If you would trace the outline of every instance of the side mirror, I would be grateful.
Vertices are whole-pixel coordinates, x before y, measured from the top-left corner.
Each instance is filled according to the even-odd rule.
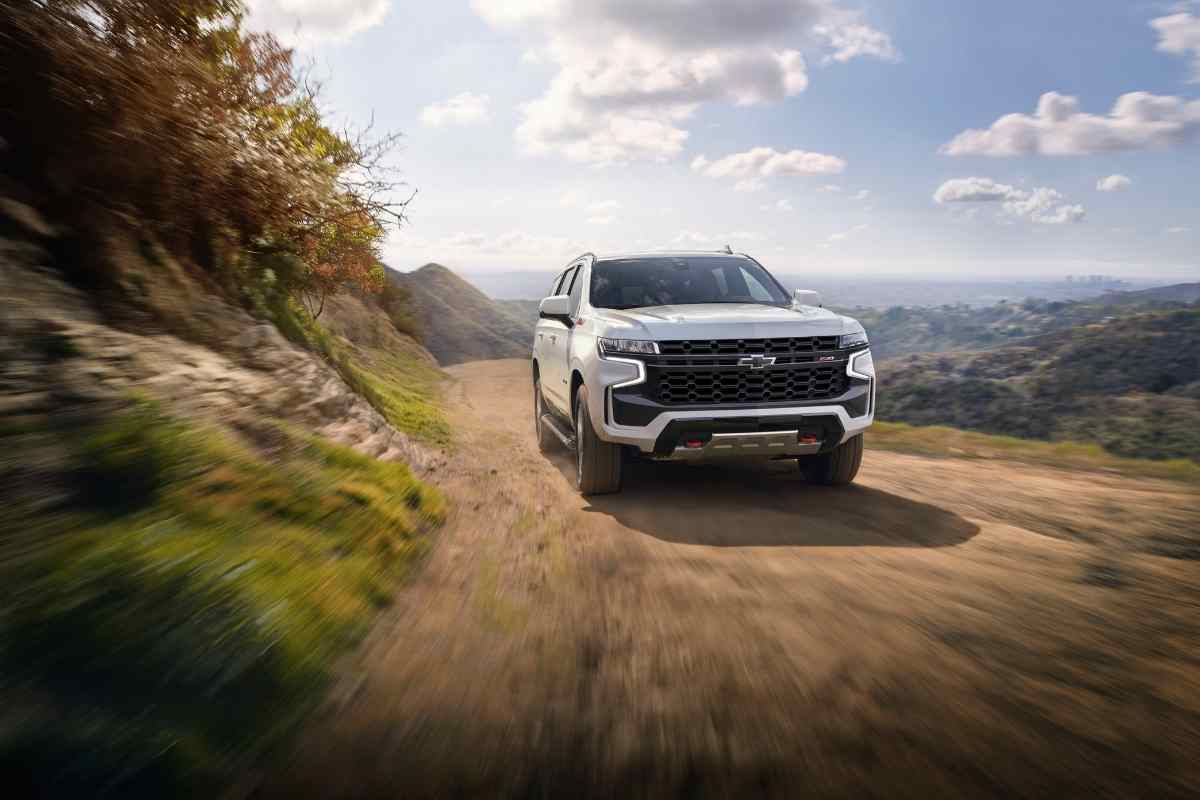
[[[796,289],[793,294],[795,302],[800,305],[821,307],[822,304],[819,292],[811,290]]]
[[[556,319],[564,322],[569,319],[571,307],[571,299],[569,295],[557,295],[544,298],[540,303],[539,308],[539,318]]]

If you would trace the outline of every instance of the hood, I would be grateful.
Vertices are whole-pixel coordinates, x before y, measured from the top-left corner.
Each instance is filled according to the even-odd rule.
[[[596,333],[617,338],[667,340],[705,338],[759,338],[828,335],[837,335],[859,330],[861,326],[854,320],[825,309],[811,306],[780,307],[767,305],[718,303],[710,304],[668,305],[625,310],[595,309],[596,319],[603,330]]]

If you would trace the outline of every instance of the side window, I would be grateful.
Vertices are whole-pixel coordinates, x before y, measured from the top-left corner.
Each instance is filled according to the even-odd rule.
[[[754,276],[743,269],[739,268],[744,279],[749,293],[752,298],[758,301],[767,302],[773,302],[774,299],[772,295]]]
[[[559,288],[565,275],[568,273],[565,271],[556,277],[547,296],[556,296],[559,292]]]
[[[570,307],[572,316],[576,315],[579,309],[582,295],[583,283],[583,269],[582,264],[574,273],[568,293],[571,299],[571,303]]]

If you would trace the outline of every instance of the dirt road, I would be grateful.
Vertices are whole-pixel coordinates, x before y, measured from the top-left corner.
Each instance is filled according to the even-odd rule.
[[[586,500],[574,494],[568,455],[545,459],[533,443],[527,365],[521,360],[456,366],[450,407],[460,442],[440,481],[457,506],[436,550],[350,663],[333,697],[262,787],[261,796],[417,797],[992,796],[1063,797],[1187,796],[1200,786],[1200,493],[1181,485],[996,462],[920,458],[868,449],[860,485],[843,491],[806,486],[793,469],[638,465],[622,495]]]

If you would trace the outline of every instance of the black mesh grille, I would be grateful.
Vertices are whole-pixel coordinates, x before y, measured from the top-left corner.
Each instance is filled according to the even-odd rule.
[[[708,355],[764,353],[771,354],[811,353],[838,350],[839,336],[825,336],[823,337],[805,337],[750,339],[700,340],[659,341],[660,352],[665,355]]]
[[[662,369],[658,377],[658,400],[665,404],[756,403],[830,399],[841,395],[848,391],[844,365],[833,365],[756,371],[746,370],[698,370]]]

